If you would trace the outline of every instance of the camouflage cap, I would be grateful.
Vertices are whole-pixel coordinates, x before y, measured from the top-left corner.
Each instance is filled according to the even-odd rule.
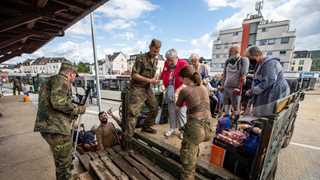
[[[60,73],[64,72],[68,70],[73,70],[76,74],[77,72],[77,70],[75,66],[70,62],[63,62],[61,65],[59,73]]]

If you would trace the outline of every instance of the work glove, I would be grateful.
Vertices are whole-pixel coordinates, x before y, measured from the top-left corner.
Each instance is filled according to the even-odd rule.
[[[77,113],[80,114],[84,114],[86,110],[86,106],[82,105],[81,105],[77,107]]]

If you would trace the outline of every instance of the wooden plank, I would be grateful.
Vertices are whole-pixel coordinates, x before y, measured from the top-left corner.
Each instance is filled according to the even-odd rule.
[[[135,139],[133,139],[132,142],[133,146],[137,152],[138,152],[144,155],[144,157],[148,158],[149,159],[157,165],[159,166],[166,171],[171,174],[174,178],[179,179],[180,177],[181,172],[181,168],[179,168],[179,164],[173,160],[166,157],[162,155],[158,152],[153,149],[146,146],[139,141]]]
[[[78,158],[81,164],[85,169],[86,170],[88,171],[90,168],[90,164],[89,166],[90,160],[90,156],[89,158],[88,154],[84,154],[80,155],[79,153],[76,153],[76,155]]]
[[[94,159],[91,153],[92,152],[88,152],[84,154],[87,154],[90,159],[90,160]]]
[[[12,29],[13,29],[22,25],[27,24],[31,22],[36,21],[42,18],[40,14],[39,13],[31,12],[31,13],[22,15],[24,16],[17,17],[14,19],[9,19],[0,23],[0,32],[4,32],[9,30]]]
[[[78,175],[79,180],[93,180],[93,179],[88,172],[85,172]]]
[[[1,63],[16,56],[20,56],[23,52],[23,49],[19,49],[21,50],[18,50],[14,52],[11,51],[11,54],[7,54],[2,56],[1,58],[0,56],[0,63]]]
[[[108,158],[108,154],[104,152],[98,152],[97,154],[99,155],[101,160],[111,173],[114,176],[118,179],[121,180],[129,180],[128,176],[123,172],[115,165],[113,164],[112,160]]]
[[[29,37],[31,34],[28,32],[24,32],[26,33],[20,34],[20,35],[9,38],[7,40],[0,42],[0,49],[1,49],[8,46],[12,45],[24,39]]]
[[[153,163],[148,159],[141,155],[137,153],[133,153],[135,154],[131,154],[132,159],[133,158],[142,164],[151,171],[155,174],[162,180],[174,180],[175,178],[173,176],[166,172],[158,166]]]
[[[95,152],[91,152],[92,155],[94,159],[98,159],[99,157],[99,155]]]
[[[180,179],[180,176],[182,172],[182,168],[181,164],[180,164],[175,161],[160,154],[156,151],[151,148],[147,147],[142,148],[140,149],[142,150],[144,155],[149,158],[154,158],[156,163],[160,166],[165,170],[169,172],[173,175],[175,179]],[[209,180],[209,179],[197,173],[195,175],[195,179],[200,180]],[[142,143],[138,141],[137,141],[133,141],[133,143]],[[210,178],[213,179],[217,179],[215,178]],[[218,176],[217,178],[219,178]]]
[[[95,174],[99,179],[100,180],[118,180],[113,176],[112,176],[110,172],[105,167],[103,163],[100,159],[96,159],[90,162],[90,166]]]
[[[285,98],[287,99],[282,100],[278,102],[277,101],[276,108],[276,113],[279,113],[287,107],[289,100],[289,98]]]
[[[82,4],[78,3],[74,1],[68,0],[52,0],[52,1],[68,7],[80,10],[80,11],[84,11],[88,8],[86,7]]]
[[[143,165],[138,162],[134,159],[128,155],[129,154],[123,151],[119,151],[118,153],[133,166],[140,171],[140,173],[144,175],[147,179],[156,180],[160,180],[160,178],[158,177],[150,171]]]
[[[89,156],[91,160],[93,160],[99,158],[99,156],[94,152],[87,152],[87,153]]]
[[[166,157],[173,161],[174,161],[179,164],[180,164],[180,153],[177,148],[175,148],[169,144],[165,142],[160,141],[146,134],[142,133],[135,133],[136,138],[141,140],[145,143],[147,143],[150,147],[158,149],[161,153],[166,155]],[[197,172],[204,176],[208,178],[215,179],[215,178],[230,179],[240,179],[234,175],[226,170],[222,168],[214,168],[207,162],[198,159],[197,164]],[[135,143],[139,149],[144,149],[145,145],[141,143]],[[160,168],[165,168],[165,166],[161,166],[159,163]],[[170,168],[169,171],[167,170],[168,172],[172,171]],[[135,141],[138,142],[140,141]]]
[[[137,170],[133,167],[128,164],[121,156],[117,154],[111,149],[107,149],[106,151],[109,155],[110,159],[124,172],[128,175],[130,179],[137,180],[146,180],[146,178],[140,174],[138,170]]]

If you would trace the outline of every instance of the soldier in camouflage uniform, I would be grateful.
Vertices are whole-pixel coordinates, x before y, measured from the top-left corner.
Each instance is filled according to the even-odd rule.
[[[62,63],[61,68],[58,74],[49,78],[47,81],[42,84],[39,94],[39,98],[38,109],[34,131],[36,132],[40,132],[42,137],[46,140],[49,145],[54,157],[56,169],[56,180],[67,180],[71,179],[72,157],[72,145],[70,131],[71,133],[71,124],[72,120],[76,119],[78,114],[81,114],[85,112],[85,106],[78,106],[72,103],[71,82],[76,78],[76,72],[71,63]]]
[[[128,105],[128,116],[124,135],[126,143],[130,143],[131,137],[133,136],[138,117],[145,103],[149,107],[149,112],[147,117],[144,122],[142,129],[143,132],[156,133],[156,130],[151,127],[154,123],[157,113],[157,101],[155,96],[151,88],[151,85],[159,84],[159,80],[155,79],[155,74],[157,69],[158,57],[161,45],[160,41],[156,39],[153,39],[150,44],[149,48],[149,52],[139,55],[136,60],[133,66],[132,71],[131,79],[128,96],[129,100]]]
[[[185,180],[194,180],[197,160],[199,155],[199,144],[203,142],[207,141],[211,139],[213,135],[213,123],[211,118],[210,105],[209,94],[208,90],[202,83],[199,73],[193,71],[193,70],[189,65],[180,71],[180,76],[181,76],[186,87],[182,89],[180,93],[176,103],[177,107],[182,107],[185,102],[187,106],[187,122],[184,128],[184,134],[182,142],[180,151],[180,155],[181,163],[183,168],[180,179]]]

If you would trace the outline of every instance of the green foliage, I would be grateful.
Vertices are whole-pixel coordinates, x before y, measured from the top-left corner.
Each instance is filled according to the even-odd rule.
[[[90,73],[90,69],[89,64],[81,62],[80,61],[77,65],[77,69],[78,73]]]

